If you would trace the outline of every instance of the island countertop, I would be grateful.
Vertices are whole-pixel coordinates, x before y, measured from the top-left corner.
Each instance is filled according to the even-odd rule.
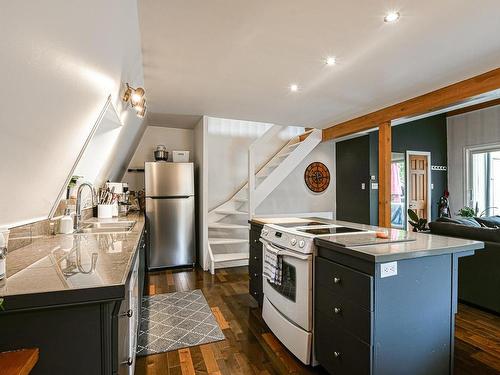
[[[254,218],[250,222],[259,225],[298,222],[310,220],[365,230],[372,233],[360,234],[344,234],[316,237],[314,241],[317,246],[322,248],[376,263],[438,255],[472,251],[484,248],[484,243],[480,241],[441,236],[428,233],[417,233],[398,229],[386,228],[350,222],[313,217],[305,218]],[[387,234],[388,240],[381,239],[374,241],[375,232],[382,232]],[[347,242],[343,245],[337,244],[339,242]],[[364,244],[359,247],[355,244]]]
[[[5,309],[10,310],[38,306],[69,303],[78,303],[90,301],[123,298],[125,291],[125,285],[144,227],[144,216],[139,214],[129,214],[128,216],[111,219],[92,219],[85,222],[95,222],[132,221],[136,222],[131,231],[116,233],[86,233],[32,237],[29,244],[9,253],[7,257],[7,279],[0,281],[0,297],[5,299]],[[95,261],[95,269],[92,270],[93,257]]]

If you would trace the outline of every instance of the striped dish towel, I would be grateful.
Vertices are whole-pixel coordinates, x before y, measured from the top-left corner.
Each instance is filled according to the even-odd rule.
[[[279,254],[279,251],[272,248],[266,245],[266,248],[264,260],[264,269],[263,276],[271,283],[277,285],[281,285],[282,281],[282,258]]]

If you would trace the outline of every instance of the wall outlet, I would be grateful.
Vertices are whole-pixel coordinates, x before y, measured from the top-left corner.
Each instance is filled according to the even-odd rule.
[[[397,275],[397,263],[395,260],[394,262],[384,263],[383,262],[380,266],[381,268],[381,278],[383,278]]]
[[[361,183],[361,189],[364,190],[365,190],[366,186],[365,183]]]
[[[377,183],[371,183],[371,189],[374,190],[378,190],[379,186],[379,184]]]

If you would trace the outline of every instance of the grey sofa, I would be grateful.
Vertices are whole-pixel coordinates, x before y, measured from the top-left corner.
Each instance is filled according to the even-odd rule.
[[[486,227],[484,223],[480,224],[477,219],[468,223],[462,220],[458,221],[449,219],[439,219],[428,224],[433,234],[477,240],[485,242],[485,246],[484,250],[478,250],[474,256],[464,257],[459,260],[459,300],[493,312],[500,314],[500,228],[494,223],[498,220],[500,224],[500,217],[493,217],[491,221],[485,220],[491,227]]]

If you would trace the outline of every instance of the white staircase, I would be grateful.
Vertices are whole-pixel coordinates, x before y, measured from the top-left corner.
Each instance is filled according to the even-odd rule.
[[[294,137],[266,163],[260,169],[256,170],[255,161],[255,148],[261,143],[277,135],[284,128],[277,126],[273,126],[249,147],[248,154],[248,182],[243,186],[227,201],[212,210],[208,214],[208,246],[209,268],[211,273],[215,274],[215,269],[229,267],[248,265],[249,252],[248,233],[249,226],[248,220],[254,216],[255,210],[265,199],[304,159],[321,141],[322,133],[319,129],[312,130],[302,142],[298,136]]]

